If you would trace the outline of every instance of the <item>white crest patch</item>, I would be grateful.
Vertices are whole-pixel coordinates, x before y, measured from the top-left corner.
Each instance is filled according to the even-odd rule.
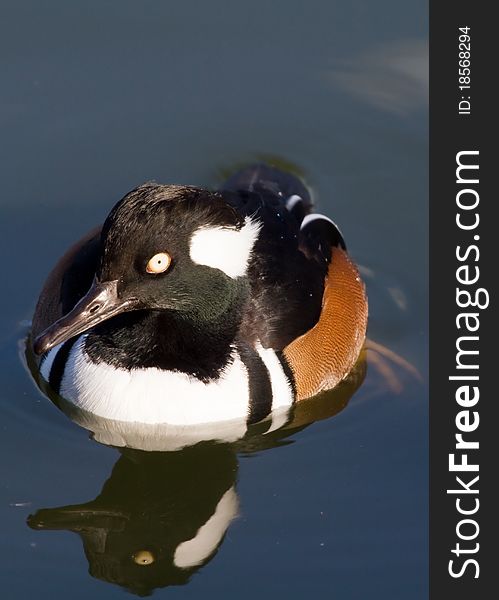
[[[176,549],[174,556],[174,564],[180,568],[188,568],[199,565],[215,551],[227,529],[230,523],[238,515],[238,499],[234,487],[231,487],[223,496],[217,505],[214,513],[209,519],[197,532],[194,538],[181,543]]]
[[[190,255],[193,262],[221,270],[233,279],[244,275],[246,271],[252,250],[257,239],[261,228],[261,223],[246,217],[244,226],[240,229],[225,227],[203,227],[194,232],[190,242]]]

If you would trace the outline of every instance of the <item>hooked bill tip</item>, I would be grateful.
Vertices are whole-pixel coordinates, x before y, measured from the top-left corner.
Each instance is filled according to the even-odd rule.
[[[51,349],[57,344],[57,340],[53,340],[53,336],[50,335],[50,331],[46,331],[36,337],[33,342],[33,350],[36,355],[40,355],[45,353]]]
[[[50,349],[50,344],[45,341],[44,338],[45,336],[41,335],[43,336],[39,336],[34,340],[33,344],[33,348],[34,352],[36,355],[40,355]]]

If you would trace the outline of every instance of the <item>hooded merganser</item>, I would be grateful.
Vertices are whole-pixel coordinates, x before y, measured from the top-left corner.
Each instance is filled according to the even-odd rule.
[[[146,183],[131,191],[112,209],[103,226],[91,232],[66,253],[49,276],[38,301],[32,325],[33,350],[40,357],[40,374],[59,395],[85,411],[105,418],[138,423],[166,423],[182,426],[237,420],[250,424],[287,411],[295,402],[336,386],[352,369],[364,344],[367,321],[367,303],[364,286],[336,225],[327,217],[313,213],[309,191],[298,178],[265,165],[256,165],[238,172],[220,190],[212,192],[197,187]]]

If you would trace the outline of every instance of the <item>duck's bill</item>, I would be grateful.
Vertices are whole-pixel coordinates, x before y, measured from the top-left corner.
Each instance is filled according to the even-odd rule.
[[[58,320],[35,339],[33,346],[34,352],[39,355],[44,353],[56,346],[114,316],[136,308],[134,301],[130,299],[125,300],[118,298],[117,287],[117,281],[103,282],[94,281],[93,285],[87,293],[75,306],[70,312]]]
[[[104,529],[108,530],[117,529],[122,529],[127,520],[127,514],[118,510],[102,508],[95,506],[93,502],[86,504],[74,505],[50,509],[42,509],[28,516],[27,523],[31,529],[44,530],[77,530]]]

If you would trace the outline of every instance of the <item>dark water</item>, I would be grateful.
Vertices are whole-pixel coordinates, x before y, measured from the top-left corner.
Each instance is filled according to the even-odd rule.
[[[418,1],[212,2],[120,1],[46,2],[2,1],[1,36],[2,92],[0,98],[2,192],[0,196],[2,276],[0,300],[1,530],[1,598],[122,598],[124,586],[140,594],[156,586],[156,597],[288,598],[419,599],[427,597],[427,219],[426,4]],[[353,257],[364,266],[370,300],[369,336],[406,358],[423,374],[423,384],[399,366],[391,365],[403,389],[397,393],[370,360],[365,381],[341,413],[271,440],[262,436],[237,447],[208,445],[179,453],[157,454],[120,451],[94,442],[36,390],[21,361],[18,343],[24,338],[39,290],[51,265],[68,244],[105,217],[110,207],[128,190],[146,180],[215,186],[233,167],[267,155],[299,168],[313,188],[319,207],[340,224]],[[231,523],[215,555],[204,556],[199,567],[173,568],[172,557],[178,542],[192,538],[222,499],[228,516],[238,501],[239,517]],[[327,415],[327,405],[312,409],[312,419]],[[73,509],[36,511],[84,503]]]

